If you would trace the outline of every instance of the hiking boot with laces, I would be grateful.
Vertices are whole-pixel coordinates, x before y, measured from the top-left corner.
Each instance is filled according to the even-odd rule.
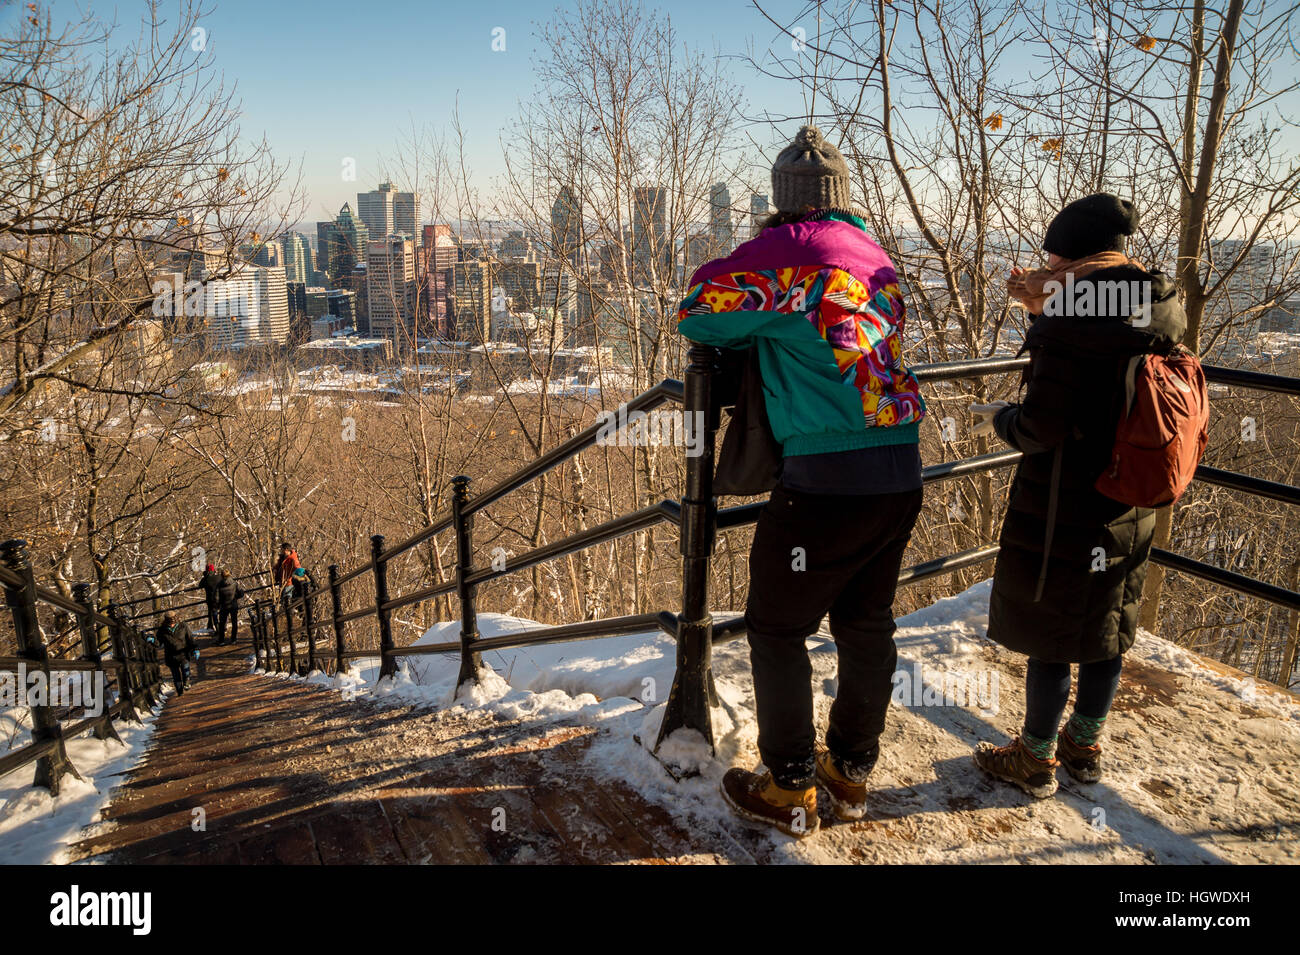
[[[829,750],[823,750],[816,759],[816,780],[829,799],[836,818],[842,821],[852,821],[862,819],[867,811],[867,789],[866,780],[870,773],[870,766],[865,770],[845,771]]]
[[[1055,759],[1041,760],[1034,756],[1023,744],[1020,737],[1016,737],[1010,744],[1000,747],[988,742],[979,743],[973,755],[974,762],[982,770],[998,779],[1015,785],[1035,798],[1046,798],[1052,796],[1058,788],[1054,770],[1060,765]]]
[[[738,768],[731,768],[723,777],[720,789],[725,802],[738,815],[748,820],[770,825],[795,838],[806,838],[819,829],[815,787],[811,785],[795,789],[787,789],[777,785],[770,773],[757,774]]]
[[[1074,779],[1083,783],[1094,783],[1100,781],[1102,769],[1101,755],[1102,749],[1099,743],[1084,747],[1072,739],[1067,728],[1059,734],[1056,755],[1059,762]]]

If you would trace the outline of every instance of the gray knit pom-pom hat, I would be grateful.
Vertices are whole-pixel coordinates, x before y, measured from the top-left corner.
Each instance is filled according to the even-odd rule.
[[[776,210],[783,212],[797,212],[809,207],[816,209],[849,207],[850,178],[847,164],[839,150],[826,141],[817,127],[809,125],[801,128],[790,145],[781,151],[772,167],[772,195]]]

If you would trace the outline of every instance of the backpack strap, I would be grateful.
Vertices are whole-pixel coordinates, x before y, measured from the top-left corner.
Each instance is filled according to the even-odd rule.
[[[1148,357],[1146,353],[1140,353],[1131,357],[1127,364],[1124,379],[1124,388],[1125,394],[1124,413],[1125,417],[1130,413],[1135,399],[1136,389],[1136,380],[1138,373]]]
[[[1035,604],[1041,600],[1047,576],[1059,504],[1059,492],[1064,443],[1063,441],[1054,452],[1050,483],[1043,556],[1034,596]]]

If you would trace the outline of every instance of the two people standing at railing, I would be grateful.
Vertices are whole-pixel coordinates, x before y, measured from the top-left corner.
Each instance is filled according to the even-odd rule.
[[[763,774],[732,768],[722,779],[722,796],[737,814],[801,837],[816,831],[819,784],[839,819],[861,818],[867,807],[867,780],[878,759],[897,659],[892,604],[902,558],[922,502],[917,430],[926,406],[903,360],[905,308],[894,265],[867,233],[865,217],[850,206],[850,176],[843,156],[813,127],[804,127],[771,169],[776,210],[757,237],[696,271],[679,311],[679,332],[694,342],[755,353],[764,397],[746,416],[766,414],[781,460],[764,472],[780,476],[754,532],[746,615]],[[995,583],[989,637],[1031,656],[1026,729],[1009,747],[984,746],[976,755],[980,767],[1040,795],[1049,786],[1038,774],[1054,769],[1057,729],[1070,688],[1070,662],[1082,662],[1079,703],[1067,729],[1067,765],[1084,779],[1099,771],[1098,735],[1113,698],[1121,654],[1132,642],[1152,528],[1151,512],[1103,502],[1090,485],[1104,467],[1124,394],[1119,365],[1131,354],[1177,343],[1184,327],[1171,284],[1122,258],[1087,263],[1123,278],[1151,279],[1159,294],[1140,335],[1127,314],[1035,323],[1027,339],[1032,363],[1024,404],[983,409],[983,422],[1026,453],[1016,477]],[[1049,229],[1045,245],[1053,270],[1119,249],[1136,224],[1131,205],[1098,195],[1066,208]],[[839,680],[822,751],[816,751],[810,664],[805,642],[827,614],[839,657]],[[1041,312],[1044,275],[1015,271],[1009,289]],[[1102,573],[1088,575],[1099,545],[1106,555]]]

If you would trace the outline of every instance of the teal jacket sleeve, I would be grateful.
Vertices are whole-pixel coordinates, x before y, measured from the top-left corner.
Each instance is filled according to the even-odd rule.
[[[693,342],[727,348],[747,348],[758,338],[786,340],[804,338],[810,325],[805,315],[763,311],[738,311],[728,312],[690,314],[680,319],[678,326],[679,333]]]

